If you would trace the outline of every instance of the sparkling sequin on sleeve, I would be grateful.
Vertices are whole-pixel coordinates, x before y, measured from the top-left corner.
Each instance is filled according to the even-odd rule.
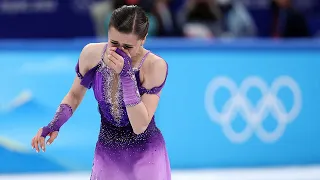
[[[61,104],[56,112],[56,113],[52,121],[50,122],[48,127],[52,130],[55,131],[59,131],[60,127],[72,116],[73,112],[72,107],[70,105],[66,104]]]

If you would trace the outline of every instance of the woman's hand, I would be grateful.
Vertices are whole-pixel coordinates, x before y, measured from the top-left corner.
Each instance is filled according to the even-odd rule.
[[[107,66],[114,70],[117,74],[122,74],[123,70],[127,70],[131,64],[131,58],[129,53],[127,50],[123,49],[120,50],[119,48],[115,47],[111,47],[108,53],[107,58],[107,63],[106,61]]]
[[[41,136],[42,134],[43,128],[40,128],[36,135],[32,140],[31,145],[33,148],[34,150],[35,148],[37,153],[40,152],[40,149],[41,148],[44,153],[45,151],[45,138],[47,137],[43,137]],[[51,137],[48,139],[46,144],[49,145],[56,139],[58,135],[58,131],[55,131],[50,133],[47,135]],[[39,145],[40,147],[39,149]]]

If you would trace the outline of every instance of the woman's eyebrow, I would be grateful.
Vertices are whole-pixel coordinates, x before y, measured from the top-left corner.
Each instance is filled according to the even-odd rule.
[[[111,39],[110,41],[113,43],[119,44],[119,42]],[[133,47],[133,45],[127,44],[123,44],[128,47]]]

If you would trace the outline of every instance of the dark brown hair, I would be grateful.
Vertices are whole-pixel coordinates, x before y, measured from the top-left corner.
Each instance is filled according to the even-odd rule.
[[[148,32],[149,25],[149,21],[147,16],[144,10],[138,6],[134,5],[130,5],[130,6],[125,5],[121,7],[114,10],[111,16],[111,18],[109,24],[109,30],[112,26],[113,27],[117,30],[122,33],[128,33],[126,34],[132,33],[138,36],[139,39],[144,39]]]

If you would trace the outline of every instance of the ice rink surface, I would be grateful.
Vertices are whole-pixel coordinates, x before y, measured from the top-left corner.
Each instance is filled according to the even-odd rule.
[[[320,166],[309,166],[305,167],[294,167],[274,168],[270,168],[266,169],[262,168],[248,169],[234,169],[212,170],[201,170],[179,171],[174,171],[172,175],[172,180],[320,180]],[[89,180],[90,172],[85,172],[81,173],[59,174],[46,174],[24,175],[0,175],[0,180]]]

